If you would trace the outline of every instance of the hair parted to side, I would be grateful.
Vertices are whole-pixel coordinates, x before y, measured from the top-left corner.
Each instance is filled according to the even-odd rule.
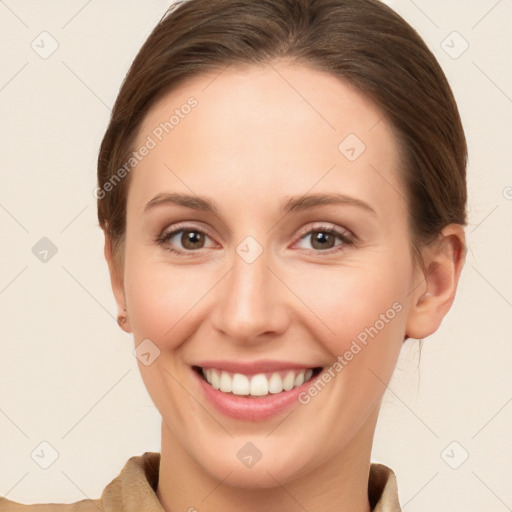
[[[467,221],[466,204],[467,200],[466,179],[467,147],[459,112],[449,84],[438,62],[416,31],[392,9],[377,0],[186,0],[173,3],[139,51],[122,85],[100,148],[98,160],[98,188],[103,190],[104,186],[128,160],[143,119],[155,102],[190,78],[234,64],[261,64],[278,59],[285,59],[328,72],[355,87],[381,108],[396,134],[402,159],[403,177],[408,200],[412,245],[415,250],[435,239],[447,224],[456,223],[466,226]],[[129,174],[110,191],[97,199],[99,225],[110,237],[115,260],[121,269],[126,222],[126,202],[130,178]]]

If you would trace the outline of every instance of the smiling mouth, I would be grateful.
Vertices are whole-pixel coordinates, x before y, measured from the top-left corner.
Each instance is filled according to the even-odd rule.
[[[214,389],[227,394],[251,397],[263,397],[272,394],[277,394],[288,391],[298,387],[311,380],[315,377],[322,371],[322,367],[307,368],[301,369],[294,369],[249,375],[238,373],[234,373],[213,368],[204,368],[197,366],[192,366],[193,370]]]

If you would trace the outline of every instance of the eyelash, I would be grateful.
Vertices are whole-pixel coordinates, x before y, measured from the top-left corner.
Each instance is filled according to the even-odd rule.
[[[309,250],[305,250],[307,255],[316,255],[321,254],[326,255],[340,252],[345,250],[351,246],[355,245],[355,236],[346,231],[342,231],[330,226],[320,225],[306,230],[300,233],[299,241],[314,233],[324,233],[331,234],[341,239],[342,243],[332,248],[325,250],[319,250],[315,249]],[[184,225],[170,232],[164,232],[155,239],[156,243],[160,245],[164,245],[178,233],[190,231],[202,234],[211,238],[205,230],[189,225]],[[182,251],[167,245],[165,249],[180,256],[192,256],[195,250]]]

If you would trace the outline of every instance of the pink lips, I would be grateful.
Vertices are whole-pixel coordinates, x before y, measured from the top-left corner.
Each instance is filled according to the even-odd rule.
[[[204,361],[196,363],[195,366],[198,366],[202,368],[213,368],[233,373],[240,373],[250,375],[292,369],[305,369],[314,368],[316,365],[306,365],[298,363],[281,361],[264,360],[248,362],[238,361],[218,360]]]
[[[316,377],[291,390],[259,397],[240,396],[214,389],[198,372],[192,371],[194,376],[206,398],[217,410],[225,415],[234,419],[248,421],[263,421],[281,414],[298,402],[298,396],[313,383]],[[203,368],[213,368],[233,373],[239,373],[250,375],[293,369],[308,369],[316,367],[298,363],[278,361],[263,360],[251,362],[231,361],[211,361],[200,361],[196,366]]]

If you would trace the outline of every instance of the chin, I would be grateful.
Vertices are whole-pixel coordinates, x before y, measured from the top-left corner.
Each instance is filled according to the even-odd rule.
[[[224,484],[249,490],[268,489],[288,483],[302,476],[311,469],[313,462],[298,454],[304,455],[307,449],[297,451],[297,446],[292,453],[278,449],[270,443],[255,441],[261,449],[261,452],[249,440],[238,438],[234,438],[232,443],[237,446],[232,450],[221,450],[213,456],[206,458],[202,457],[197,461],[212,478]],[[286,441],[282,439],[279,444],[286,445]]]
[[[241,467],[241,464],[226,464],[226,460],[221,467],[214,462],[213,464],[211,476],[229,486],[249,490],[253,490],[270,489],[287,483],[297,478],[296,469],[290,468],[286,471],[281,468],[276,468],[274,464],[270,461],[264,462],[261,460],[251,468]]]

